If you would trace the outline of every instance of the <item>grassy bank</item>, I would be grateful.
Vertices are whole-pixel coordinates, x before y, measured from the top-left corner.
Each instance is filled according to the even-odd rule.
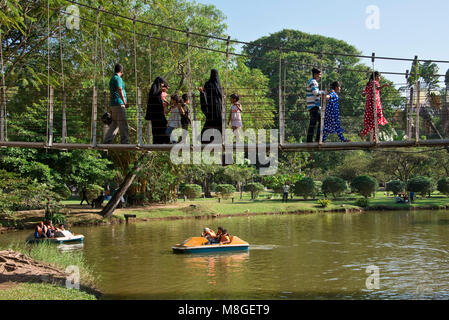
[[[44,300],[48,299],[55,300],[92,300],[102,295],[95,287],[96,279],[91,268],[87,265],[82,252],[61,252],[54,244],[48,243],[44,243],[29,245],[18,243],[13,243],[8,246],[0,249],[0,251],[5,250],[11,250],[23,254],[39,264],[39,268],[34,268],[32,273],[25,276],[20,274],[13,276],[15,282],[5,288],[0,288],[0,299],[31,299]],[[65,288],[65,281],[61,282],[59,278],[50,276],[41,276],[40,272],[45,272],[55,267],[63,275],[65,280],[67,275],[65,271],[68,266],[75,266],[79,268],[80,282],[80,290],[70,289]],[[39,282],[35,279],[44,279]]]
[[[356,212],[374,210],[422,210],[449,209],[449,198],[436,192],[429,198],[418,197],[412,204],[396,204],[393,195],[388,196],[383,192],[377,192],[375,198],[370,198],[367,208],[361,208],[356,205],[356,201],[360,196],[349,194],[336,199],[331,199],[332,203],[324,209],[317,203],[317,199],[304,200],[296,197],[283,204],[280,196],[266,191],[256,200],[250,200],[250,193],[244,193],[241,200],[239,194],[234,194],[234,202],[230,199],[223,199],[218,203],[218,198],[189,200],[185,201],[181,199],[174,203],[122,209],[118,209],[113,217],[105,219],[98,214],[99,210],[86,205],[80,206],[77,200],[64,201],[67,224],[74,226],[79,225],[92,225],[122,223],[125,221],[124,214],[136,214],[137,220],[166,219],[200,218],[262,214],[313,213],[318,212]],[[20,212],[6,220],[0,221],[3,226],[9,226],[13,229],[32,229],[38,221],[42,220],[44,212]]]

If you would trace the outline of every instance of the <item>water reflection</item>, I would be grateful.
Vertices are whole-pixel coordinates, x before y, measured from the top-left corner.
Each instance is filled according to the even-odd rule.
[[[217,272],[224,273],[241,272],[243,264],[249,259],[249,252],[245,252],[241,253],[232,253],[206,254],[196,255],[198,254],[190,255],[184,255],[183,260],[187,267],[192,270],[201,273],[206,271],[208,278],[208,283],[211,285],[217,285]]]

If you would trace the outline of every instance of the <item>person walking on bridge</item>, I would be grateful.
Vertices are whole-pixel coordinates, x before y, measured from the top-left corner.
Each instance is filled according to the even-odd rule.
[[[123,73],[123,66],[120,64],[115,64],[114,74],[110,81],[109,85],[110,89],[110,103],[112,123],[111,123],[107,132],[104,138],[104,144],[111,144],[114,138],[117,133],[117,126],[120,132],[120,138],[121,144],[129,144],[129,135],[127,118],[126,113],[126,108],[128,108],[127,98],[125,88],[125,84],[122,79]]]
[[[322,76],[322,71],[316,68],[312,68],[312,78],[308,81],[306,89],[306,94],[307,108],[310,114],[310,120],[307,137],[307,143],[313,142],[313,136],[316,129],[316,137],[315,141],[319,142],[320,137],[321,125],[320,121],[321,117],[320,111],[321,107],[321,96],[325,94],[325,92],[319,90],[319,86],[318,82]]]

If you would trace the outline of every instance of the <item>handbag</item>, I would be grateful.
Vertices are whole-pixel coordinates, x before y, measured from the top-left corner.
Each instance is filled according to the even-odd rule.
[[[112,124],[112,117],[110,113],[106,112],[101,118],[102,122],[106,125],[108,125],[108,126]]]

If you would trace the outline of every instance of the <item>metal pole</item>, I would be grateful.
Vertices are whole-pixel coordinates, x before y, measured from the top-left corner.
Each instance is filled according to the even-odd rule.
[[[67,128],[66,125],[66,102],[65,81],[64,69],[63,56],[62,34],[62,31],[60,15],[58,15],[59,38],[60,56],[61,71],[62,93],[63,97],[62,102],[62,129],[61,136],[62,134],[61,141],[62,143],[66,143]]]
[[[415,103],[415,98],[416,96],[415,111],[416,115],[415,128],[415,142],[419,142],[419,128],[418,130],[419,124],[418,117],[419,117],[418,113],[418,109],[420,96],[420,89],[418,84],[420,76],[419,73],[419,69],[418,56],[415,56],[413,63],[414,69],[415,67],[414,92],[413,100]]]
[[[416,95],[417,99],[416,106],[416,113],[415,138],[415,142],[418,143],[420,139],[420,132],[419,128],[420,124],[420,109],[421,105],[420,98],[420,80],[418,80],[417,85],[417,89]]]
[[[279,48],[279,55],[280,53],[279,60],[279,110],[279,118],[280,138],[280,145],[281,147],[284,143],[284,139],[285,135],[284,132],[284,128],[285,122],[283,116],[283,104],[282,83],[282,44]]]
[[[407,136],[407,140],[411,141],[410,140],[410,136],[408,135],[410,123],[408,122],[409,116],[408,93],[409,92],[406,88],[405,95],[406,95],[405,100],[405,132]],[[408,84],[409,72],[409,70],[406,70],[406,76],[405,74],[406,84]]]
[[[152,38],[152,34],[151,32],[148,39],[149,41],[149,70],[150,84],[152,80],[153,82],[152,75],[152,51],[151,44]],[[149,120],[147,120],[147,139],[147,144],[151,144],[151,136],[152,128],[151,121]]]
[[[192,96],[192,84],[191,69],[190,50],[190,28],[187,28],[186,34],[187,38],[187,65],[188,71],[187,69],[188,75],[188,98],[191,103],[193,103]],[[196,119],[195,112],[194,113],[194,117],[196,121]]]
[[[373,51],[372,56],[373,78],[373,107],[374,127],[374,137],[376,145],[380,144],[379,143],[379,137],[378,130],[379,132],[377,113],[377,105],[376,92],[377,92],[375,76],[375,54]]]
[[[140,88],[137,88],[137,99],[138,117],[138,146],[142,146],[143,145],[142,128],[142,120],[141,96],[141,92]]]
[[[49,130],[48,137],[47,146],[51,147],[53,144],[53,119],[54,111],[53,113],[54,99],[54,89],[51,85],[50,87],[49,94]]]
[[[134,74],[135,78],[136,98],[136,109],[138,113],[137,121],[137,125],[138,131],[137,129],[138,138],[137,136],[138,145],[141,146],[142,144],[142,134],[141,113],[141,108],[140,99],[139,94],[140,96],[140,91],[138,87],[138,83],[137,62],[137,53],[136,32],[136,17],[134,14],[133,23],[133,34],[134,56]]]
[[[6,97],[5,78],[4,63],[3,58],[2,39],[1,20],[0,23],[0,59],[2,78],[1,95],[0,116],[0,141],[5,141],[5,137],[6,107]]]
[[[230,51],[230,37],[229,35],[227,39],[226,56],[226,60],[225,81],[225,96],[223,100],[222,117],[222,140],[223,146],[226,142],[226,131],[227,123],[226,119],[227,113],[227,108],[228,88],[228,78]]]
[[[320,124],[319,145],[321,146],[323,142],[323,132],[324,120],[324,116],[326,104],[326,100],[322,98],[322,94],[320,97],[321,106],[320,115]],[[323,56],[321,52],[320,59],[320,68],[322,72],[322,76],[324,74],[324,70],[322,68],[323,60],[322,62]],[[323,91],[323,77],[321,77],[320,84],[320,91]]]
[[[96,135],[97,123],[96,125],[97,119],[97,89],[95,85],[93,88],[92,107],[92,125],[91,129],[92,143],[92,147],[96,147],[97,143]]]

